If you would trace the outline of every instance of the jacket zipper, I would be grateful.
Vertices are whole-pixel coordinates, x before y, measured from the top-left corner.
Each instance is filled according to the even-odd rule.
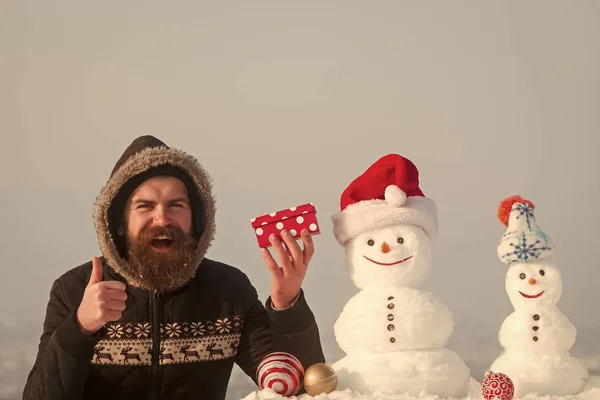
[[[160,336],[161,316],[162,306],[160,296],[155,290],[151,298],[151,305],[153,324],[152,323],[153,331],[153,337],[152,376],[152,386],[151,399],[158,400],[160,397],[161,380],[160,367]]]

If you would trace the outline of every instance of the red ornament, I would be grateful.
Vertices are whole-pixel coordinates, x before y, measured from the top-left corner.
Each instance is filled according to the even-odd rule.
[[[500,373],[495,373],[491,371],[486,371],[485,378],[482,384],[482,395],[485,400],[511,400],[514,395],[514,385],[511,379],[507,375]]]
[[[304,369],[300,361],[294,356],[285,352],[275,352],[265,356],[257,368],[257,380],[261,390],[268,388],[274,391],[278,394],[286,397],[290,397],[296,394],[302,387],[304,375]]]

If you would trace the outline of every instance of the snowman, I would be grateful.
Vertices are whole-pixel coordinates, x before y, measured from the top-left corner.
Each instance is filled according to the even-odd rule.
[[[507,374],[515,385],[515,396],[519,397],[531,393],[556,396],[575,394],[582,390],[588,375],[587,369],[579,359],[571,356],[569,352],[576,340],[576,328],[557,306],[562,294],[562,280],[560,270],[548,260],[555,249],[551,239],[537,226],[533,203],[518,196],[512,196],[501,201],[498,211],[498,217],[507,228],[497,249],[497,257],[508,266],[504,287],[515,310],[502,323],[498,336],[500,344],[504,350],[490,367],[491,371]]]
[[[359,291],[344,307],[334,326],[335,341],[347,355],[332,365],[338,376],[338,388],[355,390],[360,393],[379,393],[419,395],[426,394],[447,397],[462,397],[466,395],[470,381],[470,370],[456,353],[445,348],[454,327],[451,311],[431,293],[418,290],[428,276],[432,258],[432,242],[437,234],[437,209],[433,200],[425,197],[419,186],[418,170],[411,161],[397,154],[391,154],[381,158],[350,184],[341,196],[341,211],[332,217],[336,241],[345,248],[346,263],[351,278]]]

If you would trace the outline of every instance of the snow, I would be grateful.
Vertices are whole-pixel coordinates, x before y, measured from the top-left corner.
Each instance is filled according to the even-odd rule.
[[[432,258],[432,246],[431,241],[423,230],[414,226],[404,225],[395,225],[382,228],[361,234],[351,239],[345,246],[345,260],[350,277],[357,288],[362,289],[386,286],[419,288],[428,277]],[[388,250],[382,250],[383,243],[387,244]],[[400,260],[407,260],[399,264],[390,265]],[[377,262],[387,264],[385,265],[376,264]]]
[[[545,259],[526,263],[516,262],[508,267],[505,282],[505,289],[515,310],[503,322],[499,332],[499,342],[505,351],[489,366],[492,371],[507,374],[515,384],[515,394],[536,393],[551,395],[565,395],[579,392],[584,385],[589,373],[582,361],[572,356],[569,351],[575,344],[577,331],[575,327],[557,306],[562,294],[562,278],[559,269]]]
[[[470,382],[468,394],[464,397],[454,398],[446,398],[432,395],[412,396],[404,394],[389,394],[381,393],[363,394],[349,389],[343,390],[337,390],[330,393],[313,396],[307,394],[303,394],[298,396],[286,397],[281,396],[270,390],[256,391],[249,394],[240,400],[309,400],[313,399],[318,400],[483,400],[480,390],[480,383],[473,379]],[[589,378],[586,385],[581,392],[575,395],[565,396],[539,396],[535,394],[531,394],[521,397],[513,397],[513,400],[596,400],[600,399],[600,375],[594,375]]]
[[[517,310],[510,314],[502,324],[499,333],[499,342],[503,348],[513,351],[541,354],[560,354],[569,351],[576,341],[576,329],[567,317],[554,306],[548,306],[532,310]]]
[[[560,270],[553,264],[546,260],[539,260],[526,263],[520,262],[513,263],[508,267],[505,282],[505,289],[511,303],[515,309],[529,309],[552,305],[556,305],[562,296],[563,289],[562,276]],[[523,295],[534,296],[540,296],[533,298],[528,298]]]
[[[374,229],[351,239],[345,246],[346,260],[351,278],[360,291],[347,302],[334,326],[335,336],[340,348],[346,355],[332,365],[338,376],[338,387],[365,393],[371,393],[384,390],[389,393],[402,393],[413,395],[428,393],[444,396],[462,397],[467,393],[470,379],[470,370],[457,353],[451,350],[444,348],[453,332],[454,324],[451,311],[431,293],[419,289],[428,277],[431,265],[432,242],[423,230],[415,226],[400,224],[395,224]]]
[[[565,395],[579,392],[585,384],[585,380],[588,376],[588,371],[581,361],[567,353],[563,355],[549,355],[513,352],[507,352],[494,361],[490,368],[493,372],[501,372],[509,376],[515,385],[515,394],[528,393],[539,393],[551,395]]]
[[[335,335],[340,348],[347,353],[362,351],[378,352],[385,351],[414,350],[444,347],[450,338],[454,326],[452,316],[448,308],[442,303],[438,301],[432,293],[406,288],[384,287],[364,289],[358,293],[348,301],[334,326]]]
[[[429,393],[436,394],[441,397],[457,397],[464,396],[468,391],[470,379],[470,370],[453,350],[445,349],[433,349],[431,350],[384,352],[371,354],[350,354],[331,366],[337,371],[338,381],[338,388],[350,389],[363,393],[371,393],[384,390],[389,393],[404,393],[412,395],[418,395],[422,393]]]

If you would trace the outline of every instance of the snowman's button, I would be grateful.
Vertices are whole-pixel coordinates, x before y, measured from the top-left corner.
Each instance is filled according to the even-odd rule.
[[[538,320],[540,319],[540,316],[537,314],[536,313],[533,317],[533,319],[537,321]]]
[[[534,341],[538,341],[538,337],[536,336],[534,336],[533,339]]]
[[[391,339],[390,337],[390,342],[393,343],[395,343],[396,340],[393,336]]]
[[[394,299],[394,298],[395,297],[392,296],[388,297],[388,301],[389,299],[390,301]]]
[[[393,331],[395,328],[393,324],[389,324],[387,327],[388,331]]]
[[[387,317],[388,321],[390,321],[394,320],[394,315],[390,314],[388,314]]]
[[[393,303],[389,303],[387,306],[388,309],[392,309],[394,308],[394,304]]]
[[[537,326],[533,326],[532,330],[533,329],[535,331],[536,331],[540,328]]]

